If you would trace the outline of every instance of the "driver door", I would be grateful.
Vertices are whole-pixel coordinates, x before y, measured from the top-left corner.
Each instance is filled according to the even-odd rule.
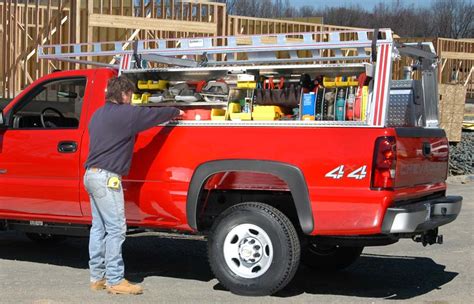
[[[55,78],[39,83],[16,101],[6,115],[9,128],[0,132],[0,213],[16,213],[41,214],[45,216],[82,216],[79,201],[79,187],[81,180],[79,173],[79,149],[86,122],[84,118],[84,107],[87,103],[85,94],[88,81],[85,76],[58,78],[55,74]]]

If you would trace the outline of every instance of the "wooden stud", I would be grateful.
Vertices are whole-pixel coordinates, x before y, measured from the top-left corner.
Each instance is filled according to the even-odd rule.
[[[177,27],[181,32],[198,33],[204,33],[217,34],[217,27],[209,24],[191,21],[167,20],[159,20],[155,19],[147,20],[147,22],[143,22],[141,18],[122,16],[112,16],[96,14],[92,14],[89,18],[89,27],[112,27],[128,29],[133,28],[133,29],[154,30],[158,28],[164,31],[176,31]]]
[[[11,20],[12,8],[11,9],[12,0],[8,0],[8,25],[7,29],[8,33],[7,40],[5,46],[5,47],[7,51],[7,71],[6,76],[7,88],[8,92],[7,94],[7,98],[11,98],[12,97],[11,90],[11,83],[12,85],[11,76],[11,71],[10,73],[12,63],[11,60],[12,59],[14,54],[12,54],[10,46],[11,42],[11,39],[14,37],[12,31],[12,24]]]
[[[9,56],[8,48],[3,47],[2,50],[3,50],[2,63],[2,96],[3,98],[7,98],[6,94],[7,88],[7,70],[8,64],[7,59]],[[6,0],[3,4],[3,31],[2,44],[3,46],[7,45],[7,39],[8,35],[7,34],[8,30],[7,25],[7,5]]]
[[[62,39],[62,23],[63,15],[62,8],[63,4],[62,0],[58,0],[57,16],[56,30],[56,39],[55,39],[57,44],[60,44]],[[58,68],[61,69],[62,69],[62,62],[58,62]]]
[[[1,72],[2,82],[2,86],[1,97],[4,98],[6,97],[6,70],[7,64],[6,59],[8,55],[5,48],[2,48],[2,68]],[[5,2],[1,4],[2,6],[2,19],[3,17],[2,24],[2,45],[6,45],[7,33],[7,25],[6,18],[7,14],[6,11],[7,7],[6,2]]]
[[[197,5],[197,21],[202,22],[202,5],[203,4],[199,3]]]
[[[15,0],[14,4],[13,11],[14,12],[9,15],[13,18],[11,19],[12,25],[11,24],[13,35],[12,37],[15,37],[11,43],[13,58],[12,56],[11,76],[11,80],[12,96],[13,98],[16,94],[18,81],[17,76],[17,72],[18,60],[16,56],[18,48],[17,43],[19,39],[16,39],[18,36],[17,22],[18,0]],[[10,49],[10,46],[6,46],[9,47]]]
[[[170,0],[171,4],[171,19],[174,20],[175,18],[175,4],[174,0]],[[165,0],[161,0],[163,1]]]
[[[94,27],[91,24],[91,17],[94,12],[94,5],[93,0],[88,0],[86,10],[87,8],[87,19],[85,27],[87,27],[87,31],[86,40],[87,43],[91,43],[93,40]],[[90,56],[86,59],[88,60],[91,60],[92,58]],[[132,9],[132,14],[133,12],[133,7]],[[91,51],[91,49],[88,50]]]
[[[36,13],[36,21],[35,32],[34,36],[37,41],[40,37],[39,38],[40,32],[39,34],[40,15],[39,1],[37,0],[36,3],[35,9]],[[36,56],[35,57],[36,62],[35,67],[35,71],[34,75],[37,80],[40,76],[40,68],[42,63],[38,62],[38,60]]]
[[[74,37],[74,43],[79,43],[82,41],[81,38],[81,0],[75,0],[74,4],[74,11],[71,15],[75,17],[74,20],[72,28],[76,29],[75,30]],[[79,69],[79,65],[75,65],[75,69]],[[123,10],[123,5],[122,8]]]
[[[188,4],[188,21],[193,21],[193,4],[194,3],[190,2]]]
[[[28,35],[29,33],[28,28],[29,22],[28,18],[28,14],[29,6],[28,8],[29,1],[25,0],[24,10],[23,14],[24,26],[24,31],[23,50],[28,50],[29,47],[28,42]],[[23,68],[23,85],[27,86],[26,85],[28,80],[27,79],[28,70],[27,69],[28,66],[26,58],[24,59]]]

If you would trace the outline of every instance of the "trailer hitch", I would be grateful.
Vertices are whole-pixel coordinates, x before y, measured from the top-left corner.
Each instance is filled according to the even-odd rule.
[[[424,232],[420,235],[416,235],[412,237],[412,240],[416,242],[421,242],[424,247],[428,245],[439,244],[443,244],[443,235],[439,235],[438,232],[438,228],[430,230]]]

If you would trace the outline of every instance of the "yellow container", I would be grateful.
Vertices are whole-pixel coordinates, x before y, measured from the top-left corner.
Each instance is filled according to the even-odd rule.
[[[137,85],[138,89],[143,90],[147,90],[148,88],[148,81],[144,80],[139,80],[137,83]]]
[[[230,116],[231,120],[252,120],[252,114],[250,113],[230,113]]]
[[[336,86],[336,79],[333,77],[325,77],[327,76],[323,77],[323,83],[324,87],[328,88],[332,88]]]
[[[250,113],[242,113],[241,111],[241,107],[240,103],[232,102],[230,103],[229,104],[227,114],[231,121],[232,120],[251,120],[252,118],[252,114]]]
[[[151,97],[151,94],[147,92],[148,93],[143,93],[141,97],[141,103],[143,104],[147,104],[149,100],[149,97]]]
[[[141,104],[141,100],[142,96],[141,94],[133,94],[132,97],[132,104]]]
[[[143,90],[164,90],[167,88],[169,81],[165,80],[139,80],[137,83],[137,85],[138,89]]]
[[[134,104],[147,104],[150,96],[152,95],[149,93],[145,93],[143,94],[134,94],[132,95],[132,99],[131,103]]]
[[[348,78],[348,86],[357,86],[359,85],[358,81],[357,76],[351,76],[349,77]]]
[[[362,95],[361,112],[361,121],[366,121],[366,116],[368,100],[368,96],[369,92],[368,90],[368,86],[364,86],[362,89]]]
[[[349,83],[347,78],[346,76],[346,80],[341,76],[337,77],[336,78],[336,86],[339,87],[343,87],[348,86],[348,82]]]
[[[211,112],[211,120],[225,120],[225,118],[226,110],[222,109],[212,109]]]
[[[283,113],[280,107],[278,106],[255,106],[253,110],[252,115],[253,120],[276,120],[282,117]]]
[[[225,120],[229,120],[230,118],[230,114],[233,113],[239,113],[241,112],[241,108],[240,103],[232,102],[231,101],[228,105],[228,108],[225,115]]]
[[[250,89],[255,89],[256,87],[256,82],[254,81],[238,81],[237,84],[237,88]]]
[[[157,81],[153,80],[149,80],[148,83],[148,89],[153,90],[162,90],[162,91],[166,89],[168,85],[169,81],[163,80],[159,80]]]
[[[313,121],[315,120],[315,116],[311,115],[303,115],[302,120],[305,121]]]

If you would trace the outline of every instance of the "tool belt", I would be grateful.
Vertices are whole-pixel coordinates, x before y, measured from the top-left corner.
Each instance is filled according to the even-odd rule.
[[[274,105],[286,107],[298,107],[301,92],[301,88],[292,84],[286,88],[278,89],[256,88],[256,94],[255,105]]]

